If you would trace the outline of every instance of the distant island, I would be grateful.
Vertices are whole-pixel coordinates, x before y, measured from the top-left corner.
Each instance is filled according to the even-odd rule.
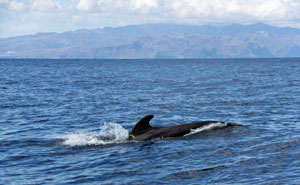
[[[152,24],[134,25],[121,27],[86,30],[82,30],[60,33],[40,33],[33,35],[29,35],[0,39],[0,58],[33,58],[68,59],[136,59],[195,58],[260,58],[283,57],[300,57],[300,29],[286,27],[284,28],[271,26],[260,23],[248,25],[233,24],[224,27],[204,25],[200,26],[186,25],[160,24]]]

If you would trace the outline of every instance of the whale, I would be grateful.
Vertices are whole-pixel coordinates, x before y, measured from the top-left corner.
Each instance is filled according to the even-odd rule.
[[[155,127],[150,125],[150,120],[155,117],[153,116],[155,115],[147,115],[138,121],[129,133],[129,140],[142,141],[157,139],[171,138],[183,136],[190,134],[193,130],[214,124],[218,124],[219,123],[223,125],[223,127],[235,126],[239,126],[238,124],[232,123],[228,123],[216,121],[202,121],[196,122],[186,123],[175,125],[160,127]]]

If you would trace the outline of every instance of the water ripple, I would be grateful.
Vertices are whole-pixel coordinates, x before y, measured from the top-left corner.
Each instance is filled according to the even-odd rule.
[[[37,60],[0,59],[0,90],[0,184],[158,184],[266,184],[299,184],[300,163],[299,156],[300,146],[299,127],[300,103],[300,59],[239,59],[217,60]],[[195,121],[212,120],[237,123],[245,126],[214,130],[206,130],[185,137],[141,142],[127,142],[128,132],[141,117],[154,113],[153,125],[163,126]]]

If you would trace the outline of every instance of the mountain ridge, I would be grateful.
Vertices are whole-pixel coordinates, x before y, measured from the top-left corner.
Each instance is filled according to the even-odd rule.
[[[90,59],[133,59],[156,58],[250,58],[273,57],[300,57],[300,29],[286,27],[284,28],[276,27],[260,23],[247,25],[233,24],[228,26],[194,25],[160,24],[150,24],[132,25],[114,28],[110,27],[91,29],[92,30],[83,29],[74,31],[59,33],[54,32],[44,33],[38,33],[34,35],[29,35],[0,39],[0,58],[42,58],[65,59],[69,58]]]

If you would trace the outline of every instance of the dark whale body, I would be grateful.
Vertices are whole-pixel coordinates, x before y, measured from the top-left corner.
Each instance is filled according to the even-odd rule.
[[[229,126],[237,126],[237,124],[220,122],[216,121],[205,121],[188,123],[177,125],[162,127],[154,127],[150,126],[149,121],[155,116],[151,115],[147,115],[138,122],[136,124],[132,129],[129,134],[129,140],[134,140],[141,141],[146,140],[163,138],[176,137],[183,136],[190,133],[193,129],[201,128],[202,127],[215,123],[222,123],[226,125],[226,127]]]

